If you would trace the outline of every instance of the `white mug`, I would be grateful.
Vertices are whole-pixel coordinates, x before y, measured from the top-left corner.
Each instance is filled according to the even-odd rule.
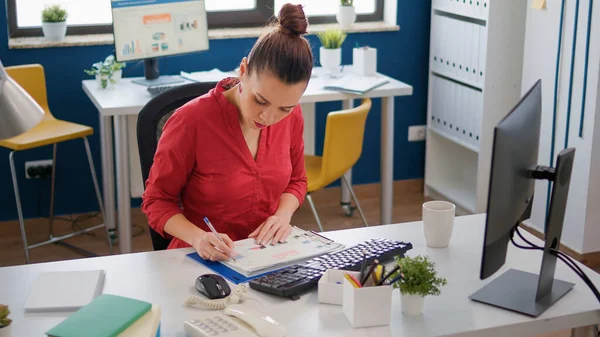
[[[424,203],[422,207],[422,216],[424,233],[427,246],[437,248],[443,248],[448,246],[452,235],[455,215],[455,204],[445,201],[430,201]]]

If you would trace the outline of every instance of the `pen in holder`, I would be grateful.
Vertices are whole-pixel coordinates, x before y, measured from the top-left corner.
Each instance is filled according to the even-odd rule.
[[[393,289],[391,285],[383,284],[378,286],[374,285],[372,281],[367,281],[364,286],[357,285],[348,278],[344,277],[343,282],[343,292],[342,299],[343,312],[349,322],[354,328],[384,325],[389,325],[391,318],[392,294]]]

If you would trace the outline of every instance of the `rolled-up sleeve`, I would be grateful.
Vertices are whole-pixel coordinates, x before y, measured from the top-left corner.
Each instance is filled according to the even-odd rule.
[[[294,122],[292,127],[291,146],[290,154],[291,154],[292,171],[289,184],[283,193],[289,193],[295,196],[298,200],[300,205],[302,205],[307,193],[307,179],[304,158],[304,141],[303,137],[304,129],[304,122],[301,108],[298,106],[295,111]]]
[[[165,124],[154,158],[142,198],[142,210],[148,218],[149,226],[165,238],[173,238],[168,233],[164,232],[165,223],[173,216],[179,213],[183,213],[180,207],[180,195],[193,169],[195,161],[195,133],[189,123],[186,122],[181,110],[174,113]]]

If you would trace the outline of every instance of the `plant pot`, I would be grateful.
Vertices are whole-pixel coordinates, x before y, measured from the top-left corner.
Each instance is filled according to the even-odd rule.
[[[417,315],[422,313],[424,304],[424,297],[419,295],[406,295],[401,293],[401,308],[403,313],[409,315]]]
[[[111,85],[111,81],[108,75],[104,74],[97,74],[96,77],[96,81],[98,85],[98,88],[105,89],[106,89]]]
[[[12,324],[6,327],[0,328],[0,337],[11,337],[12,335]]]
[[[338,11],[336,15],[336,19],[340,26],[340,28],[345,29],[349,28],[356,20],[356,14],[355,7],[353,6],[345,6],[341,5],[338,7]]]
[[[115,70],[113,73],[112,78],[116,84],[117,83],[118,83],[122,77],[122,69],[118,69],[120,70]]]
[[[341,64],[341,48],[332,49],[328,49],[320,46],[320,63],[323,68],[329,73],[333,73],[334,74],[339,72]]]
[[[63,41],[66,35],[67,26],[66,22],[42,22],[42,28],[45,39],[51,41]]]

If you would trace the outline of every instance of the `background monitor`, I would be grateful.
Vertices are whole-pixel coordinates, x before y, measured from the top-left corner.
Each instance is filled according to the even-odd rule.
[[[545,227],[545,245],[539,274],[510,269],[469,297],[474,300],[532,316],[538,316],[570,290],[574,284],[554,279],[556,255],[550,250],[557,250],[561,235],[575,149],[562,150],[556,163],[556,169],[538,165],[538,149],[540,140],[542,92],[541,81],[537,81],[526,93],[516,105],[495,128],[494,133],[486,222],[480,274],[480,279],[486,279],[498,271],[505,263],[508,245],[517,226],[530,217],[536,179],[545,179],[551,181],[553,188],[547,223]]]
[[[182,80],[176,77],[159,76],[158,65],[158,58],[168,56],[204,51],[209,49],[207,18],[204,0],[111,0],[115,54],[115,59],[120,62],[144,60],[144,68],[145,80],[134,81],[139,84],[150,85],[171,83]]]

